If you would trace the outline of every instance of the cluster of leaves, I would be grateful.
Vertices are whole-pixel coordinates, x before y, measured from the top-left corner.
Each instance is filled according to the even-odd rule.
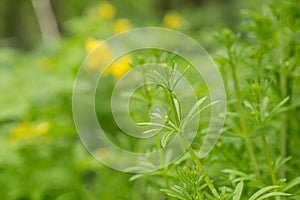
[[[204,160],[204,165],[208,168],[206,172],[212,175],[215,185],[219,186],[220,199],[252,199],[299,199],[299,186],[300,182],[298,169],[299,167],[299,155],[297,151],[297,145],[299,145],[299,137],[298,133],[300,128],[297,122],[299,118],[299,72],[300,60],[299,56],[300,44],[299,36],[300,24],[300,11],[299,2],[295,0],[285,1],[278,1],[274,0],[262,6],[261,11],[244,11],[245,18],[236,32],[226,29],[216,37],[225,48],[217,58],[223,75],[228,93],[228,116],[223,135],[210,157]],[[197,168],[197,174],[191,169],[187,174],[187,167],[177,170],[175,185],[161,190],[170,196],[180,199],[217,199],[205,190],[205,184],[200,182],[204,177],[201,169]],[[167,134],[161,138],[164,145],[171,134]],[[172,109],[178,111],[176,104]],[[165,73],[160,72],[158,77]],[[166,170],[172,170],[173,166]],[[174,181],[173,177],[168,178]]]
[[[200,171],[195,167],[191,167],[183,166],[184,167],[179,167],[177,170],[178,183],[174,185],[169,189],[161,189],[161,191],[166,193],[169,196],[184,200],[187,199],[191,200],[196,199],[203,200],[205,196],[204,195],[204,188],[207,187],[203,179],[203,177]]]
[[[299,174],[293,166],[299,166],[299,156],[294,145],[299,145],[298,138],[299,127],[294,116],[299,116],[299,68],[300,64],[299,59],[300,42],[299,37],[300,24],[299,12],[300,14],[299,1],[278,1],[274,0],[262,6],[261,11],[243,11],[245,18],[236,34],[227,28],[216,38],[223,44],[225,48],[217,59],[221,67],[228,93],[229,101],[229,109],[225,132],[221,141],[222,148],[226,149],[222,156],[231,161],[230,166],[239,172],[227,171],[229,175],[239,176],[242,180],[246,180],[244,189],[248,195],[255,191],[255,187],[262,188],[261,191],[274,190],[266,197],[280,195],[284,192],[298,194]],[[258,194],[250,199],[262,199]],[[253,174],[253,176],[245,176],[239,173]],[[236,149],[237,154],[228,148]],[[241,159],[231,159],[237,156]],[[290,196],[291,200],[297,197]],[[241,151],[246,152],[241,155]],[[291,183],[294,187],[290,187]]]

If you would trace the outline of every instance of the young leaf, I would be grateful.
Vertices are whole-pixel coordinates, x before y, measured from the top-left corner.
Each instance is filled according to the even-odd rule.
[[[299,184],[300,184],[300,177],[298,177],[294,179],[287,184],[283,189],[283,191],[286,191],[295,186]]]
[[[266,187],[261,189],[252,195],[249,199],[250,200],[255,200],[264,193],[270,190],[281,187],[282,186],[268,186]]]
[[[233,200],[240,200],[241,195],[243,190],[243,187],[244,185],[242,180],[237,186],[234,192],[236,194],[233,196]]]
[[[169,196],[177,198],[183,200],[185,200],[185,197],[179,192],[175,191],[171,189],[161,189],[160,191],[164,192],[165,193]]]
[[[290,194],[282,192],[273,192],[266,194],[255,200],[262,200],[270,197],[277,196],[289,196]]]
[[[191,109],[187,116],[188,117],[193,115],[194,113],[199,107],[207,98],[207,96],[206,96],[202,98],[197,101]]]
[[[276,105],[276,107],[270,112],[273,113],[274,113],[281,107],[286,103],[287,103],[290,98],[289,96],[285,98],[280,102]]]
[[[260,106],[260,110],[262,117],[267,117],[268,115],[267,109],[268,107],[269,101],[269,97],[265,96],[262,100]]]
[[[251,104],[251,103],[245,100],[243,103],[246,108],[247,108],[252,112],[256,111],[255,110]]]
[[[164,137],[161,138],[161,144],[163,148],[168,144],[170,137],[175,133],[171,131],[169,132],[168,132],[162,136]]]
[[[156,133],[162,130],[160,129],[162,128],[157,128],[159,129],[152,129],[146,130],[141,134],[146,134],[144,135],[149,134],[154,134],[156,131]]]
[[[274,171],[276,172],[285,164],[293,158],[291,156],[283,159],[281,158],[276,159],[274,166]]]
[[[215,198],[213,197],[205,191],[204,194],[206,197],[207,198],[210,200],[215,200]]]
[[[186,67],[186,68],[180,77],[175,81],[173,85],[173,90],[179,82],[184,76],[186,74],[190,67],[190,65]]]
[[[287,103],[290,98],[289,96],[285,98],[275,106],[276,107],[272,109],[269,114],[264,120],[264,124],[265,123],[269,120],[275,115],[279,113],[280,111],[279,109],[285,104]]]
[[[172,131],[175,129],[173,128],[163,124],[150,122],[139,122],[141,123],[137,123],[137,125],[142,126],[150,126],[164,128],[168,130]]]
[[[182,125],[181,126],[183,130],[187,124],[195,117],[200,113],[213,105],[219,102],[220,101],[216,101],[209,104],[200,109],[199,109],[196,111],[197,108],[202,104],[206,97],[205,97],[201,99],[195,103],[195,104],[192,108],[189,113],[182,121]]]
[[[176,113],[179,120],[181,119],[181,109],[180,104],[177,99],[178,98],[173,98],[174,103],[176,108]]]

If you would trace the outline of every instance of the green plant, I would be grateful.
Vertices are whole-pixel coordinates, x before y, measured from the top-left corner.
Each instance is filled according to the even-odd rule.
[[[181,199],[248,199],[266,199],[270,198],[281,199],[290,199],[297,198],[299,179],[299,173],[290,167],[298,164],[299,155],[295,152],[295,146],[290,146],[293,142],[288,139],[296,137],[299,127],[292,115],[299,112],[299,96],[296,84],[299,84],[299,56],[300,44],[299,36],[300,24],[300,11],[299,2],[294,0],[288,1],[274,1],[265,4],[260,12],[244,11],[245,18],[237,32],[226,29],[215,38],[225,47],[223,53],[216,58],[222,70],[229,97],[228,111],[228,119],[219,145],[232,148],[223,152],[221,148],[216,147],[215,163],[225,167],[231,166],[232,169],[223,170],[223,180],[215,180],[213,184],[207,176],[203,166],[191,147],[186,149],[197,168],[197,174],[193,166],[187,174],[187,168],[178,168],[175,177],[180,181],[172,186],[168,180],[168,188],[160,190],[171,196]],[[158,72],[155,80],[165,92],[170,108],[168,120],[163,120],[161,124],[144,123],[140,125],[152,125],[165,129],[160,142],[163,148],[169,140],[175,134],[180,134],[183,141],[186,141],[181,131],[184,121],[180,113],[181,107],[173,93],[174,86],[177,80],[172,77],[172,71],[175,65],[170,65],[169,70]],[[190,112],[200,112],[199,106],[204,102],[204,97],[196,103]],[[156,112],[157,118],[166,119],[165,117]],[[221,162],[222,157],[226,157],[226,164]],[[205,191],[207,185],[212,196]],[[291,160],[290,156],[295,156],[295,160]],[[208,168],[213,164],[207,163]],[[196,178],[199,185],[195,184]],[[218,191],[214,185],[218,185]],[[226,189],[222,190],[222,184]],[[245,149],[247,154],[242,153]],[[213,174],[219,173],[208,171]],[[168,167],[168,171],[173,169]]]
[[[162,169],[149,173],[141,174],[127,174],[116,171],[96,162],[81,144],[76,132],[72,118],[72,87],[78,69],[85,56],[97,45],[100,40],[120,31],[136,26],[162,25],[163,13],[149,0],[139,4],[134,1],[112,1],[114,12],[105,17],[98,12],[103,4],[97,2],[80,16],[66,21],[60,19],[61,40],[37,47],[29,52],[22,52],[10,47],[1,47],[18,41],[14,38],[1,40],[0,57],[0,108],[0,199],[59,199],[104,199],[157,200],[176,199],[191,200],[195,199],[250,200],[275,199],[288,200],[300,200],[300,156],[299,152],[300,112],[300,0],[262,0],[262,5],[255,0],[251,10],[243,10],[241,16],[235,14],[236,10],[227,6],[234,16],[226,21],[232,27],[223,29],[212,38],[210,30],[218,26],[224,15],[221,11],[224,4],[210,5],[211,9],[180,3],[182,9],[174,7],[177,18],[182,24],[181,30],[201,42],[215,59],[222,74],[227,94],[227,110],[226,123],[218,141],[207,157],[199,159],[195,153],[199,150],[210,118],[211,106],[218,105],[218,102],[210,102],[209,93],[204,81],[195,72],[194,66],[178,56],[158,50],[144,50],[133,52],[130,58],[132,66],[124,66],[117,71],[110,70],[102,80],[105,87],[98,90],[95,99],[97,103],[95,108],[101,125],[113,143],[119,144],[127,150],[140,152],[145,150],[144,143],[129,137],[120,130],[109,111],[113,86],[125,71],[146,64],[156,63],[155,74],[151,76],[144,74],[144,79],[153,83],[138,88],[130,101],[131,117],[142,126],[148,126],[144,134],[155,134],[154,141],[146,151],[165,149],[176,136],[187,150],[179,159],[167,165],[170,160],[168,153],[157,156]],[[182,104],[176,96],[176,87],[185,79],[190,80],[196,96],[194,103]],[[18,9],[6,16],[14,16],[21,11],[25,21],[31,21],[32,16],[27,16],[26,7],[27,3],[20,5],[9,4],[11,8]],[[69,4],[67,13],[62,5],[58,17],[68,19],[60,15],[71,15],[76,11],[80,14],[85,2],[76,6]],[[186,127],[196,122],[199,127],[192,144]],[[33,43],[25,29],[20,36],[25,42],[23,46]],[[154,166],[149,160],[143,159],[136,167],[148,168]],[[245,4],[240,1],[231,1],[234,8]],[[105,58],[111,53],[105,49],[99,53]],[[18,22],[7,28],[19,27]],[[4,10],[9,11],[2,2]],[[93,68],[93,72],[97,73],[98,69]]]

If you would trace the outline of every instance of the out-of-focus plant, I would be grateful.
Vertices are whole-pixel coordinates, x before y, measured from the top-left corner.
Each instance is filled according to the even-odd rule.
[[[206,42],[215,49],[219,47],[215,39],[211,39],[208,34],[203,34],[210,29],[202,27],[223,14],[195,8],[168,8],[168,12],[137,18],[126,16],[118,8],[126,1],[117,3],[105,2],[94,5],[77,17],[59,23],[65,34],[61,40],[38,47],[35,51],[26,53],[7,48],[0,48],[0,133],[0,199],[175,199],[231,199],[235,200],[286,199],[299,199],[300,194],[299,161],[299,133],[300,65],[300,20],[299,0],[273,0],[268,2],[258,11],[245,10],[240,20],[240,26],[233,25],[236,21],[230,21],[233,29],[226,28],[216,36],[223,47],[217,59],[226,85],[228,98],[228,109],[226,125],[220,139],[208,157],[200,160],[192,154],[202,136],[200,130],[188,153],[171,165],[152,173],[131,175],[118,172],[103,166],[94,160],[86,151],[78,139],[72,120],[71,98],[73,83],[78,69],[87,54],[91,52],[104,38],[138,26],[161,25],[167,28],[186,31],[197,40]],[[86,70],[92,70],[96,73],[105,73],[104,81],[107,88],[100,94],[105,100],[96,106],[96,111],[104,110],[104,127],[110,129],[115,140],[125,144],[126,148],[137,148],[134,142],[126,140],[115,125],[107,110],[114,82],[133,67],[145,63],[167,63],[170,69],[175,60],[179,68],[186,65],[172,57],[162,61],[157,51],[144,53],[140,56],[127,55],[117,60],[104,72],[98,66],[100,60],[104,61],[112,58],[108,44],[92,53],[87,61],[91,66]],[[171,118],[167,127],[172,130],[156,137],[156,149],[167,145],[183,123],[183,116],[177,119],[179,106],[167,86],[161,87],[150,85],[141,91],[145,105],[134,102],[136,113],[132,116],[142,121],[146,121],[139,111],[150,105],[154,97],[170,106],[167,115]],[[202,108],[200,103],[205,95],[201,80],[195,79],[195,87],[200,107],[194,110],[197,114]],[[193,77],[193,73],[190,68],[184,76]],[[162,163],[168,158],[161,157]],[[143,7],[135,2],[136,7]],[[131,15],[142,12],[138,10]],[[211,20],[205,21],[205,16]]]
[[[227,135],[233,134],[240,138],[244,141],[243,145],[246,149],[248,153],[248,159],[250,163],[246,169],[254,173],[256,178],[251,181],[258,181],[264,184],[271,184],[276,186],[268,189],[274,190],[273,195],[280,194],[280,191],[285,191],[284,186],[289,184],[288,180],[296,178],[299,174],[292,170],[289,175],[286,173],[287,163],[291,159],[287,158],[292,155],[296,156],[290,144],[293,143],[291,139],[295,137],[295,133],[299,131],[299,126],[295,126],[291,114],[296,112],[296,108],[300,105],[297,102],[300,96],[294,93],[296,80],[299,75],[299,55],[295,52],[299,51],[300,44],[299,41],[300,20],[299,15],[299,2],[295,1],[277,1],[275,0],[263,6],[261,12],[247,11],[243,12],[246,18],[241,25],[240,31],[236,34],[226,28],[217,39],[225,46],[225,51],[223,55],[217,59],[224,70],[224,75],[229,93],[232,102],[229,106],[229,119],[227,123],[228,130]],[[288,156],[287,152],[293,153]],[[279,185],[284,187],[276,187]]]

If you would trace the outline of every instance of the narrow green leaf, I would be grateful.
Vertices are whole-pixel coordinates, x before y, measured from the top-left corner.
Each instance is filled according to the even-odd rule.
[[[277,196],[290,196],[290,194],[282,192],[273,192],[266,194],[257,199],[258,200],[262,200],[270,197]]]
[[[276,111],[286,103],[287,103],[290,98],[289,96],[285,98],[280,102],[276,105],[276,106],[271,112],[272,114],[276,113]]]
[[[233,200],[240,200],[241,195],[243,190],[243,187],[244,185],[242,180],[237,186],[234,192],[236,194],[233,196]]]
[[[187,116],[187,117],[193,115],[193,114],[199,107],[207,98],[207,96],[206,96],[202,98],[197,101],[191,109]]]
[[[174,191],[170,189],[161,189],[160,191],[164,192],[165,193],[169,196],[177,198],[183,200],[185,200],[185,198],[182,194],[177,192],[178,191]]]
[[[167,129],[171,131],[175,131],[174,130],[173,128],[163,124],[150,122],[140,122],[142,123],[137,123],[137,125],[144,126],[150,126],[159,127]]]
[[[189,122],[195,117],[201,113],[203,111],[215,104],[219,102],[220,101],[217,101],[213,102],[209,104],[198,110],[197,111],[197,112],[194,111],[198,108],[194,108],[196,109],[192,112],[193,109],[195,105],[193,107],[189,113],[182,121],[182,125],[181,126],[183,130]]]
[[[260,110],[261,114],[263,117],[267,117],[268,115],[268,111],[269,97],[265,96],[262,100],[261,104],[260,105]]]
[[[286,163],[292,159],[292,158],[290,155],[289,157],[282,159],[283,158],[276,159],[276,161],[274,165],[274,169],[276,173],[285,163]]]
[[[173,85],[173,90],[179,82],[185,75],[189,69],[190,67],[190,65],[188,65],[180,77],[175,81]]]
[[[168,144],[170,137],[175,133],[173,132],[169,131],[171,132],[167,132],[166,135],[165,133],[161,139],[161,144],[163,148]]]
[[[270,190],[281,187],[282,186],[268,186],[266,187],[261,189],[252,195],[249,199],[250,200],[255,200],[264,193]]]
[[[176,108],[176,113],[178,117],[179,120],[181,120],[181,109],[180,104],[177,99],[178,98],[173,98],[174,103]]]
[[[215,200],[215,198],[213,197],[205,191],[204,193],[205,197],[209,199],[210,200]]]
[[[254,112],[254,109],[250,102],[249,102],[245,100],[243,103],[245,107],[249,109],[253,112]]]
[[[142,134],[149,134],[161,131],[161,128],[157,129],[150,129],[143,132]]]
[[[284,185],[283,191],[286,191],[295,186],[299,184],[300,184],[300,177],[298,177],[296,178],[291,181],[285,186]]]

